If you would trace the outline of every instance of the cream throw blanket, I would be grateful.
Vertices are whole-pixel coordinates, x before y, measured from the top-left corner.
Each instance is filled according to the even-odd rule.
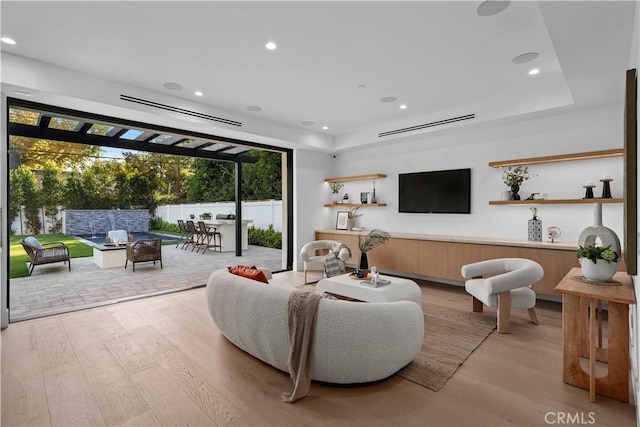
[[[293,290],[289,298],[288,307],[289,347],[289,356],[287,365],[291,378],[295,384],[292,393],[282,393],[282,401],[291,403],[307,395],[310,387],[313,370],[313,344],[315,332],[315,322],[317,315],[317,308],[322,296],[316,293]]]

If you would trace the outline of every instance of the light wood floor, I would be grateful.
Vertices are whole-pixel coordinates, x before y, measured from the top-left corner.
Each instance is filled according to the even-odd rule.
[[[540,302],[538,310],[539,327],[529,323],[526,311],[513,310],[511,335],[492,334],[470,357],[438,393],[396,377],[371,385],[352,387],[335,387],[313,383],[309,396],[293,404],[280,403],[280,393],[292,390],[288,375],[260,362],[229,343],[218,331],[207,313],[204,288],[14,324],[2,331],[2,426],[191,425],[245,426],[322,425],[339,426],[378,425],[383,426],[436,425],[459,426],[499,425],[540,426],[559,423],[557,414],[580,414],[585,421],[595,419],[595,425],[635,426],[635,406],[599,396],[595,404],[589,403],[588,392],[562,383],[560,304]],[[421,284],[424,300],[459,309],[471,309],[471,300],[461,287],[425,283]],[[275,282],[302,284],[301,273],[282,273],[274,277]],[[486,316],[496,315],[492,310],[486,310]]]

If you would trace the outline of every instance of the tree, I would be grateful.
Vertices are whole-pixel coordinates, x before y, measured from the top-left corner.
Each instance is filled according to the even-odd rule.
[[[75,168],[67,179],[64,190],[64,206],[69,209],[109,209],[116,206],[116,198],[114,194],[115,181],[114,177],[117,173],[119,166],[118,162],[114,161],[95,161],[90,165],[81,168]]]
[[[44,216],[49,219],[49,233],[57,233],[61,232],[62,226],[62,221],[58,217],[58,205],[62,202],[63,186],[58,168],[51,160],[45,163],[43,171],[42,180],[41,201],[44,208]]]
[[[149,154],[145,153],[141,154],[125,153],[125,161],[121,164],[120,169],[116,176],[116,192],[119,208],[130,208],[133,206],[146,208],[154,212],[157,206],[156,193],[159,186],[158,181],[157,164],[149,161]]]
[[[193,202],[217,202],[235,200],[235,163],[199,159],[195,159],[192,165],[192,174],[187,181],[188,201]],[[281,164],[282,154],[273,152],[253,150],[249,154],[258,158],[258,162],[251,164],[243,164],[243,200],[257,200],[278,199],[282,197],[282,168]]]
[[[215,161],[202,159],[194,159],[192,166],[192,173],[187,180],[187,189],[188,201],[193,202],[218,202],[235,200],[235,163]]]
[[[191,172],[191,166],[193,159],[188,157],[162,154],[158,153],[149,153],[147,161],[153,164],[158,180],[158,186],[156,200],[158,204],[182,203],[187,201],[187,192],[186,181]]]
[[[25,205],[26,233],[39,234],[41,229],[41,222],[39,217],[40,197],[37,179],[34,173],[24,165],[20,166],[10,172],[10,198],[13,211],[17,210],[20,214],[20,223],[21,225],[20,234],[24,234],[22,227],[21,205]],[[15,212],[12,219],[15,218]]]
[[[251,164],[245,164],[243,167],[243,200],[257,200],[280,199],[282,196],[282,163],[281,165],[282,154],[274,152],[253,150],[248,154],[258,158],[258,162]]]

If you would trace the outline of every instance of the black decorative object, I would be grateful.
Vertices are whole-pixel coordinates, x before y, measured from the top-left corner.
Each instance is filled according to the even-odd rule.
[[[369,267],[368,264],[368,260],[366,252],[362,252],[360,256],[360,260],[358,265],[358,269],[366,273]]]
[[[511,200],[521,200],[521,199],[518,193],[519,192],[520,186],[518,185],[512,185],[511,188]]]
[[[605,174],[601,180],[599,180],[603,183],[603,187],[602,198],[612,198],[610,186],[610,182],[614,180],[610,178],[606,175]]]
[[[360,199],[362,204],[367,204],[368,202],[368,196],[369,192],[361,192],[360,195]]]
[[[586,189],[584,200],[585,199],[592,199],[594,198],[593,189],[595,186],[592,181],[587,181],[585,185],[582,187]]]

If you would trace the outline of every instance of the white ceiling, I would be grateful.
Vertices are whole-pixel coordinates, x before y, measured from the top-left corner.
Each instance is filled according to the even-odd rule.
[[[624,73],[629,63],[635,1],[622,2],[511,2],[502,13],[484,18],[475,13],[480,1],[412,2],[21,2],[1,1],[1,34],[17,40],[16,46],[1,45],[3,51],[158,92],[292,126],[337,136],[386,125],[419,123],[472,113],[479,118],[498,118],[575,104],[582,108],[619,103],[623,101]],[[512,58],[532,50],[540,54],[535,62],[514,65]],[[185,88],[179,92],[163,88],[165,82],[178,82]],[[272,52],[263,47],[268,40],[278,43],[278,49]],[[396,103],[380,103],[381,97],[397,96]],[[249,112],[246,106],[261,106],[261,112]],[[528,76],[529,68],[540,68],[537,76]],[[203,98],[192,95],[196,89],[204,92]],[[304,126],[302,121],[313,121],[316,125]],[[409,105],[405,111],[398,108],[401,103]]]

